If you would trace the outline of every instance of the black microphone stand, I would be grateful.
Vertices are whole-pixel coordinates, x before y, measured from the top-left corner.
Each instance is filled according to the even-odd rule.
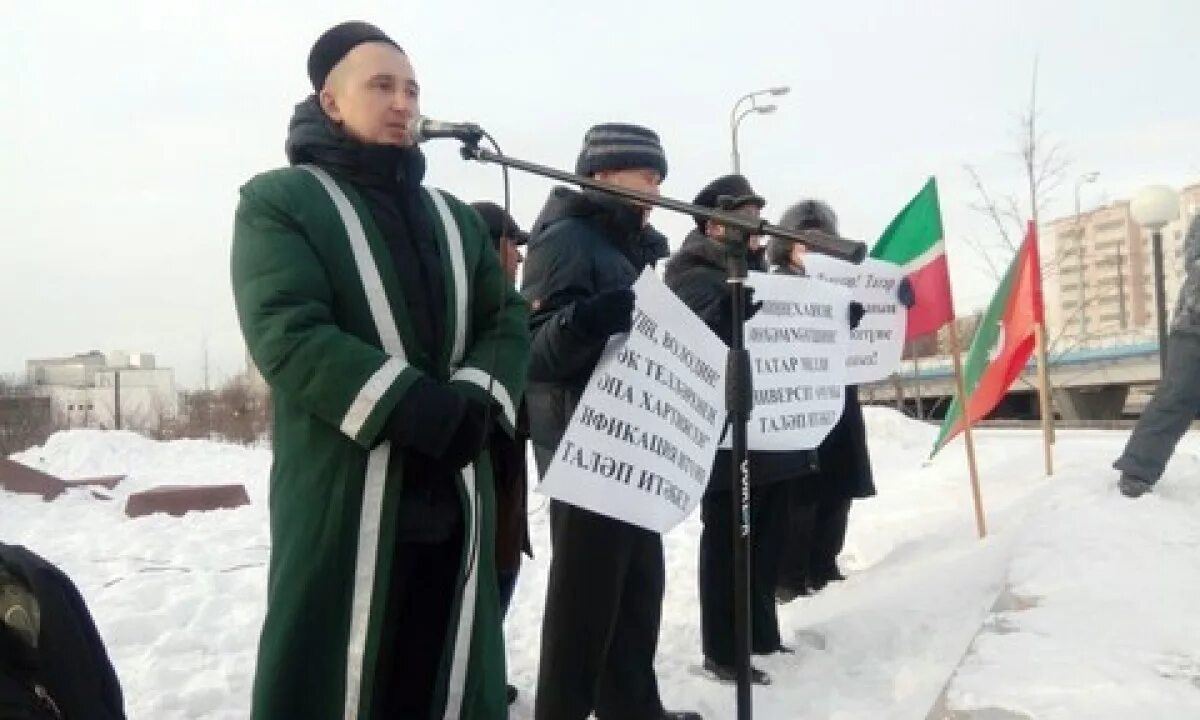
[[[731,450],[731,489],[736,500],[732,505],[734,563],[734,623],[737,686],[736,703],[738,720],[751,720],[753,715],[750,667],[752,621],[750,610],[751,579],[749,549],[751,529],[749,503],[748,426],[753,405],[751,362],[744,343],[746,284],[748,268],[748,238],[753,235],[768,235],[802,243],[810,250],[858,264],[865,258],[866,244],[814,231],[795,232],[732,212],[732,198],[721,196],[716,210],[634,190],[518,159],[480,148],[478,136],[463,140],[461,152],[464,159],[496,164],[616,196],[647,206],[661,207],[693,217],[702,217],[725,226],[728,252],[729,290],[732,303],[732,344],[727,359],[726,398],[728,423],[732,425]]]
[[[748,234],[746,229],[726,226],[727,281],[732,305],[731,343],[727,358],[726,393],[726,406],[728,421],[731,425],[731,496],[734,590],[734,623],[737,719],[744,720],[752,719],[751,644],[753,626],[749,595],[752,584],[750,549],[750,475],[748,459],[748,426],[753,406],[751,359],[744,342],[744,328],[746,305],[746,282],[748,271]],[[718,200],[718,208],[731,212],[733,199],[722,195]]]

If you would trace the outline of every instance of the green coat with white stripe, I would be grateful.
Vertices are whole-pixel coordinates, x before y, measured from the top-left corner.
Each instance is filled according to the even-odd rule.
[[[388,249],[356,190],[312,165],[275,170],[258,176],[243,187],[236,217],[232,256],[232,278],[239,319],[253,359],[274,390],[274,461],[271,473],[270,514],[272,544],[267,613],[262,632],[255,680],[253,717],[260,719],[370,718],[380,629],[393,554],[396,510],[402,475],[402,455],[380,439],[386,420],[421,373],[483,398],[489,394],[503,410],[501,424],[510,431],[523,388],[528,356],[528,309],[506,280],[481,219],[464,203],[433,189],[422,192],[443,261],[447,323],[443,348],[417,348]],[[436,718],[505,718],[503,651],[493,561],[494,495],[486,452],[457,478],[466,526],[460,580],[436,694],[441,707]]]

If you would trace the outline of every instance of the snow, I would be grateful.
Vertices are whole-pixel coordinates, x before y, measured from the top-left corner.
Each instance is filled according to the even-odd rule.
[[[779,609],[784,638],[796,654],[755,659],[776,681],[755,691],[756,718],[993,718],[1200,718],[1200,542],[1200,439],[1186,437],[1157,492],[1132,502],[1118,495],[1111,465],[1127,437],[1121,432],[1059,431],[1054,478],[1044,478],[1039,432],[1028,430],[982,430],[976,435],[990,537],[976,540],[961,440],[927,462],[936,429],[888,410],[868,408],[867,419],[880,496],[855,503],[842,566],[849,580]],[[244,718],[247,714],[258,628],[262,620],[269,541],[265,503],[270,451],[199,441],[156,442],[127,433],[71,430],[13,459],[65,477],[128,474],[108,502],[76,489],[53,503],[0,492],[0,540],[27,545],[61,565],[82,588],[120,674],[131,719]],[[695,516],[665,538],[668,580],[657,666],[667,707],[697,709],[710,719],[733,717],[733,689],[701,674],[695,568],[700,522]],[[511,680],[522,690],[513,718],[531,718],[549,545],[544,498],[531,494],[531,529],[538,557],[524,566],[506,628]],[[177,518],[153,516],[131,520],[122,515],[124,496],[151,485],[245,483],[252,505]]]

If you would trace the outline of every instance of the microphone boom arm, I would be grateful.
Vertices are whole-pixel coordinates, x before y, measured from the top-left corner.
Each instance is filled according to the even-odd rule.
[[[808,250],[857,264],[866,257],[867,247],[864,243],[813,230],[793,231],[769,223],[763,219],[755,220],[736,213],[698,206],[662,196],[649,194],[493,152],[480,147],[475,143],[466,142],[460,150],[464,159],[510,167],[533,174],[617,196],[646,205],[663,208],[694,217],[700,217],[744,231],[748,235],[766,235],[802,243]]]

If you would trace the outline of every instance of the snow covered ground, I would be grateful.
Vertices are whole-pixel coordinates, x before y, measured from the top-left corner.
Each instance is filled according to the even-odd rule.
[[[886,410],[870,409],[868,423],[880,495],[855,505],[843,565],[848,581],[780,609],[784,636],[797,654],[758,660],[775,677],[775,685],[755,689],[756,717],[769,719],[990,718],[1087,719],[1200,718],[1200,450],[1200,437],[1186,437],[1158,493],[1131,502],[1116,494],[1110,463],[1123,446],[1125,433],[1061,431],[1056,451],[1058,471],[1052,480],[1043,477],[1038,433],[1031,431],[980,431],[979,454],[991,536],[976,541],[961,444],[955,443],[931,463],[924,462],[935,430]],[[72,431],[13,458],[64,477],[128,474],[109,503],[77,490],[48,505],[35,498],[0,493],[0,540],[28,545],[62,566],[83,589],[118,668],[132,719],[246,718],[258,627],[262,616],[269,542],[265,504],[269,452],[197,441],[158,443],[126,433]],[[733,717],[733,690],[701,675],[695,573],[699,520],[694,518],[666,538],[668,585],[658,663],[662,691],[668,707],[697,709],[710,719]],[[530,718],[549,545],[543,498],[533,495],[531,520],[537,559],[525,565],[507,628],[511,679],[523,691],[513,718]],[[158,515],[129,521],[122,513],[124,495],[152,485],[244,482],[254,503],[247,507],[174,519]]]

